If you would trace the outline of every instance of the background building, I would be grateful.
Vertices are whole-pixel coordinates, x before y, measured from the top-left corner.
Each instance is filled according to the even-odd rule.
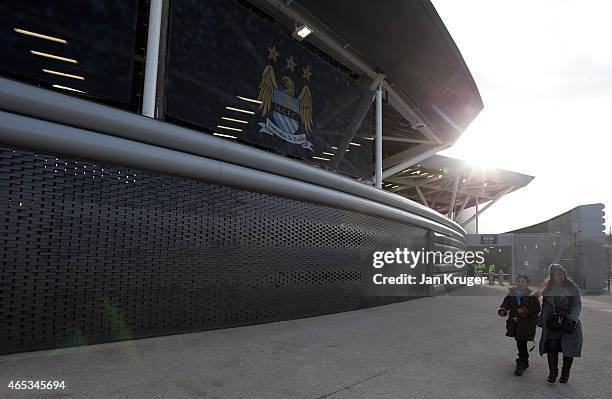
[[[612,234],[607,234],[606,237],[606,244],[608,256],[609,266],[610,264],[609,273],[609,280],[612,279]]]
[[[565,267],[572,279],[587,293],[600,294],[606,290],[609,267],[609,255],[604,233],[605,223],[602,203],[580,206],[544,222],[503,234],[468,234],[468,246],[476,250],[486,250],[487,264],[495,264],[496,271],[501,270],[511,275],[513,282],[518,272],[527,274],[535,285],[540,285],[548,275],[547,267],[552,263],[559,263]]]

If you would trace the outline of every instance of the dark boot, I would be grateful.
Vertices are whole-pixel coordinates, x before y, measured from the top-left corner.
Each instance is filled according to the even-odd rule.
[[[567,383],[569,378],[571,366],[573,361],[573,357],[565,357],[564,355],[563,360],[563,364],[561,372],[561,376],[559,380],[560,383]]]
[[[522,376],[524,372],[529,366],[528,360],[526,359],[525,359],[520,358],[516,359],[516,368],[514,372],[515,376]]]
[[[516,360],[516,368],[514,372],[515,375],[520,376],[524,373],[525,369],[529,368],[529,361],[528,363],[529,356],[527,340],[516,339],[516,343],[518,351],[518,357]]]
[[[547,353],[547,356],[549,368],[549,375],[546,380],[550,383],[554,383],[555,382],[558,375],[558,352],[553,352],[555,353]]]

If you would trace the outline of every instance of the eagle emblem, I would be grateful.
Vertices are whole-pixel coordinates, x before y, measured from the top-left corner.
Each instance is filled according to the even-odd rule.
[[[280,81],[277,81],[273,65],[269,64],[264,69],[261,75],[257,100],[263,117],[271,114],[272,119],[266,118],[265,122],[259,123],[261,132],[276,136],[290,143],[299,145],[312,151],[312,144],[307,140],[306,135],[312,132],[313,124],[313,116],[312,93],[307,83],[302,87],[299,96],[295,96],[296,91],[295,82],[288,74],[281,77]],[[292,57],[286,58],[287,64],[285,71],[293,72],[297,65]],[[270,55],[267,57],[275,62],[279,54],[274,46],[268,49]],[[311,76],[310,67],[302,68],[304,73],[303,78],[309,81]],[[304,128],[304,133],[297,133],[301,124]]]
[[[259,109],[262,109],[262,116],[265,115],[272,109],[275,122],[281,127],[292,133],[296,132],[299,126],[300,119],[303,124],[306,132],[311,133],[313,121],[312,114],[312,97],[310,89],[308,85],[304,85],[298,97],[294,98],[295,92],[295,84],[291,78],[287,76],[283,76],[281,80],[283,87],[281,91],[277,83],[272,65],[267,65],[263,71],[259,89],[258,101],[260,101]]]

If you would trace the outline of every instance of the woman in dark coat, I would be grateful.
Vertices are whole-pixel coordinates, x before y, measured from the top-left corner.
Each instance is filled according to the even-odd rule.
[[[559,352],[563,352],[563,365],[559,382],[564,383],[568,382],[570,371],[574,357],[580,357],[583,340],[582,327],[579,318],[582,306],[580,291],[577,285],[568,277],[565,269],[560,264],[551,264],[549,268],[549,277],[545,282],[543,294],[542,310],[538,324],[542,328],[542,332],[539,346],[540,354],[547,353],[549,368],[548,382],[554,383],[558,375],[558,362]],[[554,312],[558,314],[563,313],[567,314],[568,322],[572,332],[563,332],[550,329],[548,324]]]
[[[508,293],[497,312],[501,317],[505,317],[509,314],[507,322],[507,330],[506,335],[515,338],[518,351],[518,356],[516,363],[515,375],[521,376],[525,369],[529,367],[529,353],[527,347],[528,341],[534,341],[538,317],[540,309],[539,295],[537,291],[533,292],[528,288],[529,280],[528,276],[519,273],[516,280],[516,287],[510,287]]]

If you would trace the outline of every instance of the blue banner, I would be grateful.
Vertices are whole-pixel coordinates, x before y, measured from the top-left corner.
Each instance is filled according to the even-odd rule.
[[[167,64],[166,118],[170,121],[183,124],[260,147],[357,178],[369,178],[371,174],[371,101],[373,93],[350,77],[347,69],[331,63],[252,10],[233,0],[172,0],[171,5],[169,48]]]

